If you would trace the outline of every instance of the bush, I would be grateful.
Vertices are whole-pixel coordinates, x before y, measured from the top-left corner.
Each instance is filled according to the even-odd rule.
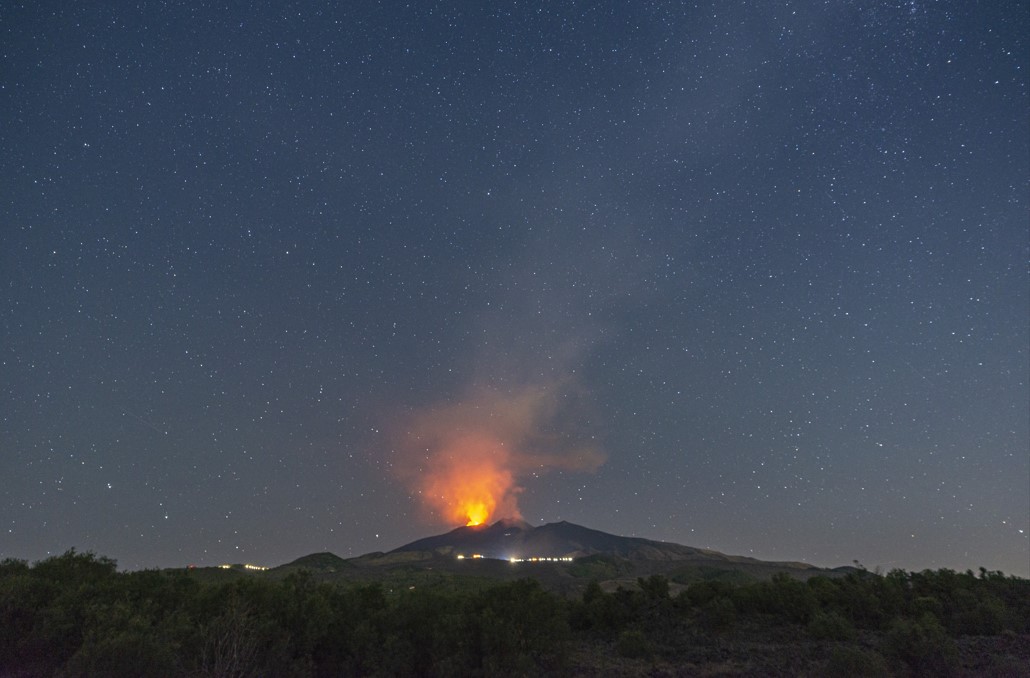
[[[884,654],[907,665],[916,675],[937,676],[950,675],[955,667],[958,657],[957,647],[938,620],[931,613],[926,613],[917,620],[896,619],[891,625],[884,641]]]
[[[953,596],[951,617],[948,626],[950,631],[957,635],[998,635],[1004,628],[1004,621],[1005,611],[1004,606],[1000,600],[988,593],[975,594],[967,590],[957,590]]]
[[[801,626],[782,628],[784,620],[806,626],[808,638],[840,644],[818,666],[823,676],[876,676],[893,669],[903,674],[945,676],[960,663],[953,634],[1006,634],[995,641],[975,641],[972,647],[997,649],[998,657],[964,655],[969,675],[1008,674],[1020,665],[1020,634],[1030,630],[1030,581],[982,571],[980,576],[944,570],[910,574],[897,570],[883,577],[865,571],[838,578],[815,577],[804,584],[785,576],[741,585],[712,580],[693,583],[673,600],[669,596],[669,580],[659,574],[639,579],[636,586],[608,593],[592,581],[580,600],[563,599],[531,579],[484,587],[481,581],[463,588],[385,591],[382,585],[332,585],[308,576],[245,576],[207,581],[185,572],[118,573],[113,560],[71,551],[29,566],[22,561],[0,560],[0,676],[150,675],[155,676],[272,675],[290,678],[348,675],[439,676],[450,675],[561,675],[569,672],[570,644],[605,643],[619,656],[635,660],[659,656],[668,661],[712,664],[730,659],[732,643],[714,642],[715,650],[702,652],[695,644],[701,634],[729,633],[739,628],[770,642],[785,652],[773,672],[792,675],[806,669],[803,649],[791,644]],[[870,629],[881,638],[880,652],[855,647],[855,626]],[[757,661],[756,673],[772,667]]]
[[[669,580],[665,577],[660,575],[653,575],[647,578],[638,578],[638,584],[646,599],[651,600],[669,600],[670,592]]]
[[[651,649],[650,644],[644,634],[638,630],[625,630],[619,636],[617,642],[617,651],[621,656],[634,659],[645,658],[651,656]]]
[[[826,676],[844,676],[858,678],[876,678],[890,675],[887,664],[883,657],[877,652],[849,646],[834,647],[826,668]]]
[[[731,631],[736,624],[737,614],[733,601],[725,597],[719,597],[711,600],[702,606],[699,617],[699,621],[703,629],[709,632],[722,633]]]
[[[537,674],[562,668],[567,660],[569,628],[564,609],[557,597],[544,591],[536,580],[523,579],[508,584],[485,590],[475,597],[465,615],[469,636],[474,639],[473,664],[479,663],[488,674],[507,673],[528,673]]]
[[[807,626],[810,636],[817,640],[845,641],[852,640],[855,636],[855,629],[849,621],[836,612],[817,612]]]

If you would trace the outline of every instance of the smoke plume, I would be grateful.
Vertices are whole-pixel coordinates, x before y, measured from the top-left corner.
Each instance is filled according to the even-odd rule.
[[[418,412],[411,416],[396,449],[398,455],[395,468],[434,520],[450,524],[480,524],[492,519],[521,517],[518,501],[522,479],[531,474],[541,474],[556,470],[593,472],[604,462],[604,455],[586,431],[589,423],[583,396],[568,379],[529,386],[506,392],[482,388],[473,389],[461,400]]]

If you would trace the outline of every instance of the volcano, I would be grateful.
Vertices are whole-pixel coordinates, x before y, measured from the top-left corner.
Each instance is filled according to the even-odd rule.
[[[271,570],[267,576],[284,576],[303,569],[326,581],[380,583],[392,588],[459,586],[465,576],[479,582],[487,580],[510,581],[530,576],[550,590],[567,595],[580,595],[591,579],[610,590],[635,584],[640,577],[664,575],[681,587],[693,581],[749,581],[767,579],[781,573],[800,579],[816,576],[843,576],[854,569],[848,567],[828,569],[801,562],[774,562],[651,539],[619,536],[564,521],[535,526],[518,519],[505,519],[486,525],[458,527],[446,533],[419,539],[386,553],[374,552],[344,560],[330,553],[313,554]]]
[[[752,558],[724,554],[717,551],[634,537],[617,536],[564,521],[546,524],[536,527],[517,519],[504,519],[489,525],[459,527],[447,533],[420,539],[400,547],[391,552],[395,554],[418,552],[455,557],[459,555],[502,560],[538,558],[580,558],[597,555],[609,556],[632,561],[690,561],[711,563],[764,563]],[[805,569],[813,567],[804,563],[775,563],[781,567]]]

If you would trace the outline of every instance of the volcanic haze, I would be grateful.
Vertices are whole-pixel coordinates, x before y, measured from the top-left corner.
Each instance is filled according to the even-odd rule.
[[[538,474],[556,470],[594,472],[604,461],[604,455],[592,437],[584,433],[587,416],[581,392],[569,379],[528,386],[507,392],[479,387],[471,389],[462,400],[416,412],[407,420],[395,448],[397,474],[417,496],[432,521],[449,525],[478,525],[495,516],[521,518],[517,495],[522,491],[521,479],[530,473]]]

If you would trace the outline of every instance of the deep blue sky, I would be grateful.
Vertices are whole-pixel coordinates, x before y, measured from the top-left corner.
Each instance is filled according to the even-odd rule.
[[[586,444],[607,458],[597,471],[518,468],[521,514],[532,523],[568,520],[598,529],[773,559],[918,569],[981,567],[1030,575],[1030,297],[1027,279],[1030,169],[1028,13],[1024,2],[797,2],[382,2],[229,4],[185,2],[3,3],[0,14],[0,555],[36,560],[74,546],[113,557],[126,568],[244,561],[273,565],[322,549],[346,556],[390,548],[449,527],[426,513],[397,444],[414,421],[441,410],[477,412],[477,396],[504,402],[532,389],[565,404],[532,435],[567,449]]]

